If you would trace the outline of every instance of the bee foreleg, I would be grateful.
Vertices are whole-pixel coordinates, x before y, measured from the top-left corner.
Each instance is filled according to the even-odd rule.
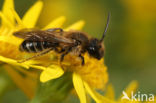
[[[18,61],[18,63],[22,63],[32,59],[35,58],[39,57],[51,51],[52,49],[53,51],[53,48],[49,48],[51,49],[48,49],[40,53],[29,58],[25,59],[21,61]]]
[[[85,61],[83,56],[80,54],[79,53],[79,57],[80,57],[82,61],[82,65],[84,65]]]

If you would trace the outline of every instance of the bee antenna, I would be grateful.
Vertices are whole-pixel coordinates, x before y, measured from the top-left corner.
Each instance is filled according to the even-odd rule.
[[[102,42],[106,34],[108,28],[110,17],[110,11],[108,14],[107,21],[104,32],[101,39],[100,38],[100,42]]]

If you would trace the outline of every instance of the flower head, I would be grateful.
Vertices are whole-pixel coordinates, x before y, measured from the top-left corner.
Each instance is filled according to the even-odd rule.
[[[20,18],[14,9],[13,0],[5,0],[5,3],[4,3],[2,12],[0,12],[0,16],[2,20],[2,23],[0,27],[0,44],[2,48],[0,52],[0,61],[4,63],[19,67],[39,69],[41,70],[40,81],[44,83],[50,80],[58,78],[62,76],[67,72],[73,73],[72,74],[72,78],[74,87],[80,99],[81,103],[86,103],[86,91],[97,102],[102,102],[97,94],[94,89],[103,89],[108,80],[107,68],[106,67],[103,63],[104,63],[104,59],[98,60],[90,57],[87,53],[85,54],[84,55],[85,61],[85,65],[83,66],[80,65],[81,63],[80,59],[75,56],[71,55],[67,55],[65,58],[64,62],[62,64],[64,68],[62,68],[58,61],[59,61],[59,54],[52,52],[42,57],[24,62],[25,63],[19,63],[18,61],[25,58],[27,58],[32,55],[30,55],[26,53],[21,53],[18,48],[19,48],[20,43],[24,40],[15,37],[13,36],[13,32],[25,28],[35,28],[36,23],[40,14],[43,5],[42,1],[37,1],[25,14],[21,20]],[[57,28],[61,27],[65,20],[65,16],[61,16],[44,27],[43,30],[51,28]],[[79,30],[83,27],[84,23],[85,22],[81,20],[64,29],[64,30],[68,31],[71,30]]]

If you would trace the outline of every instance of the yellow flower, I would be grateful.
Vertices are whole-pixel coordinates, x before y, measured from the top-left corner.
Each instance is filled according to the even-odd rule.
[[[107,67],[103,64],[105,60],[101,59],[100,61],[90,57],[89,56],[88,54],[84,54],[85,60],[85,65],[83,66],[80,65],[80,59],[76,57],[71,55],[67,55],[64,60],[63,65],[64,69],[62,69],[58,62],[59,61],[58,54],[52,53],[44,56],[40,58],[34,60],[30,60],[23,63],[18,63],[18,60],[22,60],[25,56],[28,57],[29,55],[22,53],[18,50],[18,48],[20,44],[23,40],[20,39],[13,36],[13,32],[24,28],[34,28],[35,26],[41,11],[43,5],[42,1],[38,1],[27,11],[22,19],[20,19],[20,18],[14,9],[14,7],[13,0],[5,0],[3,7],[3,10],[0,12],[0,16],[2,20],[2,23],[0,27],[0,43],[1,47],[0,56],[0,60],[1,62],[15,66],[22,67],[29,69],[31,67],[35,69],[39,69],[42,70],[40,77],[40,81],[43,82],[47,82],[47,81],[61,77],[65,72],[71,72],[72,76],[73,84],[81,103],[86,103],[86,91],[97,103],[102,103],[101,96],[100,98],[101,95],[96,92],[95,89],[103,89],[108,80]],[[62,16],[51,22],[46,26],[43,29],[61,27],[65,20],[65,16]],[[83,27],[84,23],[84,21],[80,20],[72,25],[64,29],[64,30],[68,31],[72,29],[75,30],[79,30]],[[12,71],[8,70],[10,71],[8,72],[14,72]]]
[[[18,49],[19,44],[23,41],[22,40],[13,36],[12,33],[17,30],[24,28],[30,28],[34,26],[40,13],[42,7],[42,3],[43,2],[39,1],[29,10],[28,11],[24,16],[22,20],[21,20],[17,14],[14,9],[13,0],[5,0],[2,11],[0,12],[0,16],[2,20],[1,20],[2,22],[0,28],[0,44],[2,47],[1,46],[0,57],[0,61],[13,65],[21,66],[27,68],[29,68],[29,65],[34,63],[35,62],[31,61],[24,63],[19,63],[18,64],[17,59],[20,59],[22,54]],[[31,20],[32,20],[29,24],[30,15],[32,15]],[[34,15],[33,9],[37,9],[36,10]],[[18,23],[17,25],[15,21],[15,19]]]
[[[139,100],[135,100],[131,101],[133,100],[123,99],[124,96],[122,92],[122,95],[117,99],[115,99],[115,92],[113,87],[110,83],[107,87],[106,91],[105,96],[102,96],[101,99],[103,99],[103,103],[107,101],[107,103],[151,103],[155,103],[155,99],[153,102],[151,101],[144,101],[146,102],[141,101],[139,95],[138,98],[137,97],[135,98]],[[138,88],[138,82],[134,80],[133,81],[129,83],[129,84],[124,90],[125,94],[126,92],[127,97],[132,98],[131,95],[132,97],[132,92],[135,94]]]
[[[22,20],[21,20],[17,14],[14,9],[14,4],[13,0],[5,0],[4,3],[2,10],[3,11],[0,11],[1,24],[0,27],[0,43],[1,47],[0,54],[0,60],[2,65],[8,73],[11,78],[16,84],[29,98],[33,98],[34,92],[33,92],[36,86],[36,81],[33,80],[38,77],[37,76],[37,75],[32,72],[31,73],[20,68],[19,67],[29,68],[30,66],[28,65],[36,63],[33,61],[29,61],[26,63],[18,63],[17,60],[21,58],[24,55],[18,49],[19,44],[23,41],[22,40],[14,37],[12,34],[15,31],[26,27],[28,28],[34,26],[39,15],[43,4],[40,1],[35,4],[31,9],[37,9],[35,13],[35,16],[32,17],[32,22],[28,24],[27,22],[28,20],[26,19],[30,18],[29,15],[33,15],[33,11],[32,13],[31,10],[28,10],[27,14],[25,14]],[[24,77],[19,74],[19,72],[25,73],[27,76],[28,77]],[[17,20],[18,24],[16,22]],[[6,65],[9,64],[11,65]]]

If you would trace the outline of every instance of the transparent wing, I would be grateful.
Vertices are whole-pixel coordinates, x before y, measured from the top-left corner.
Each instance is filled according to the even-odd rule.
[[[24,39],[30,37],[35,34],[36,34],[37,30],[38,32],[39,30],[31,28],[32,29],[24,29],[14,32],[13,35],[19,38],[23,38]]]
[[[74,40],[73,40],[69,38],[67,38],[62,35],[60,35],[60,33],[62,34],[65,32],[59,31],[61,32],[57,31],[50,31],[44,30],[46,31],[42,30],[30,29],[23,29],[19,31],[13,33],[13,35],[19,38],[21,38],[33,41],[45,41],[49,42],[62,43],[69,44],[73,44],[75,43]]]

